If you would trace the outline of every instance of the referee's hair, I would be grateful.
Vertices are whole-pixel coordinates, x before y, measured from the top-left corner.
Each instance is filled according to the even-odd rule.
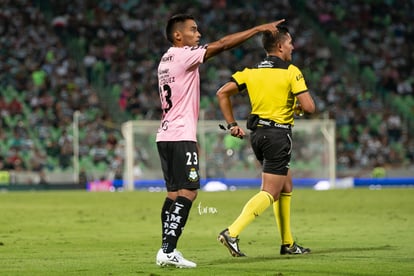
[[[282,43],[286,37],[286,34],[290,32],[286,26],[277,26],[278,31],[274,36],[272,32],[268,31],[263,33],[262,38],[262,42],[264,49],[268,52],[272,51],[276,47],[278,43]]]
[[[168,20],[166,28],[166,36],[168,41],[172,43],[173,43],[173,34],[176,29],[178,23],[182,23],[186,21],[187,20],[195,20],[195,19],[192,15],[188,14],[175,14]]]

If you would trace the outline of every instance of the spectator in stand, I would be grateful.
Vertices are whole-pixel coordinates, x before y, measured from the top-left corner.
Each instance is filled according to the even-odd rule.
[[[116,147],[118,142],[118,138],[116,136],[113,132],[109,132],[106,139],[106,147],[108,150],[109,151],[114,151]]]
[[[3,120],[4,117],[9,115],[8,104],[6,100],[3,95],[0,94],[0,118],[2,118]]]
[[[19,152],[19,148],[15,146],[14,146],[10,148],[8,154],[7,152],[7,156],[5,168],[9,170],[11,170],[22,171],[25,167],[23,159],[20,154]]]
[[[23,114],[22,113],[22,108],[23,110],[22,103],[15,97],[9,102],[8,107],[9,114],[12,116],[19,115]]]
[[[66,116],[62,117],[57,112],[61,103],[67,101],[67,96],[59,90],[69,83],[76,83],[81,91],[85,91],[80,100],[86,103],[90,93],[95,93],[87,86],[99,84],[101,88],[119,84],[126,80],[135,82],[133,86],[138,95],[132,94],[128,97],[139,97],[138,111],[131,115],[125,108],[128,118],[158,119],[161,113],[157,92],[157,81],[153,74],[157,64],[157,58],[167,46],[159,30],[165,19],[173,10],[186,10],[190,7],[186,1],[171,4],[145,1],[72,1],[69,6],[55,0],[50,3],[51,11],[43,11],[38,8],[37,1],[7,1],[1,4],[0,15],[0,88],[13,87],[17,92],[26,94],[25,100],[20,103],[31,106],[40,105],[46,118],[44,129],[66,128],[76,107],[69,103],[66,108]],[[295,43],[297,64],[309,68],[309,72],[304,72],[311,85],[310,89],[321,91],[317,108],[337,121],[345,127],[354,124],[356,128],[364,130],[365,140],[375,139],[372,128],[365,131],[367,124],[363,122],[350,123],[350,114],[372,114],[396,106],[392,114],[403,120],[413,117],[411,101],[413,97],[413,57],[411,53],[412,27],[405,22],[412,22],[411,1],[370,2],[322,1],[314,0],[306,1],[305,8],[325,34],[321,39],[316,33],[316,28],[309,28],[294,10],[295,2],[257,0],[241,4],[236,1],[205,1],[199,4],[201,8],[193,8],[195,15],[204,24],[203,39],[210,42],[217,32],[229,34],[241,19],[247,26],[275,17],[275,11],[282,12],[294,29],[300,30],[303,34]],[[221,66],[235,72],[235,66],[244,66],[261,54],[257,41],[253,41],[210,61],[208,67],[200,68],[203,93],[206,97],[206,107],[210,106],[218,85],[217,78],[226,77]],[[350,95],[363,95],[371,92],[372,98],[358,99],[357,105],[351,106],[352,113],[341,114],[336,107],[341,103],[350,101]],[[357,142],[356,147],[360,155],[354,167],[368,168],[373,165],[362,160],[367,160],[367,143]],[[375,87],[360,87],[364,82],[361,76],[375,82]],[[208,119],[218,119],[220,115],[212,109],[207,111]],[[236,114],[241,117],[246,116],[246,106],[240,105]],[[8,92],[0,91],[0,117],[9,112],[2,107],[1,96]],[[408,144],[410,135],[401,135],[397,143]],[[399,114],[399,105],[393,103],[402,97],[403,113]],[[91,121],[86,121],[83,129],[89,133]],[[338,156],[347,155],[338,144]],[[394,138],[390,138],[384,147],[389,149]],[[49,12],[54,19],[51,23],[45,14]],[[404,146],[405,155],[409,156],[410,148]],[[35,101],[39,98],[48,102],[40,104]],[[95,97],[94,109],[100,109]],[[104,56],[104,45],[113,45],[108,48]],[[337,47],[327,46],[327,40]],[[350,57],[345,62],[340,59],[345,56]],[[37,129],[37,125],[30,124],[31,129]],[[110,78],[106,78],[109,68],[111,72]],[[12,138],[7,132],[6,142]],[[85,79],[77,82],[78,75]],[[368,67],[364,74],[358,74]],[[402,129],[403,133],[412,129]],[[351,140],[346,138],[341,143]],[[317,84],[322,87],[311,87]],[[114,105],[118,107],[115,98]]]

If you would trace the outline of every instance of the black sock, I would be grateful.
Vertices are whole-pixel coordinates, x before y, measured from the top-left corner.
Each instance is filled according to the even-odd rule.
[[[178,240],[181,235],[185,225],[192,205],[192,201],[184,197],[179,196],[171,206],[169,217],[169,226],[165,235],[165,239],[162,246],[164,253],[170,253],[176,248]]]
[[[174,202],[173,200],[167,197],[166,196],[164,203],[162,207],[161,214],[162,232],[162,239],[164,242],[165,238],[165,234],[169,224],[169,211],[171,207]]]

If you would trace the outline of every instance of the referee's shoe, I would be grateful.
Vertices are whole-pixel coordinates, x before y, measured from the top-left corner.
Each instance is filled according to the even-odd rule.
[[[218,239],[223,245],[227,247],[230,253],[233,257],[242,257],[246,256],[245,254],[240,251],[238,244],[239,239],[236,237],[231,237],[229,233],[228,229],[226,229],[219,233]]]
[[[292,254],[306,254],[311,252],[312,251],[308,248],[305,248],[295,243],[293,243],[293,245],[286,244],[281,246],[280,253],[281,255]]]

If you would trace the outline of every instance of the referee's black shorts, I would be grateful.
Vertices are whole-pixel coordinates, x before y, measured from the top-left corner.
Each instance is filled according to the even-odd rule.
[[[199,163],[198,150],[196,142],[190,141],[165,141],[161,142],[157,142],[157,147],[161,162],[161,165],[167,191],[174,192],[182,189],[195,190],[200,188]]]
[[[272,127],[257,127],[257,129],[250,134],[251,144],[257,160],[262,164],[262,169],[264,173],[267,173],[279,175],[287,175],[291,159],[292,143],[292,129],[287,129]]]

